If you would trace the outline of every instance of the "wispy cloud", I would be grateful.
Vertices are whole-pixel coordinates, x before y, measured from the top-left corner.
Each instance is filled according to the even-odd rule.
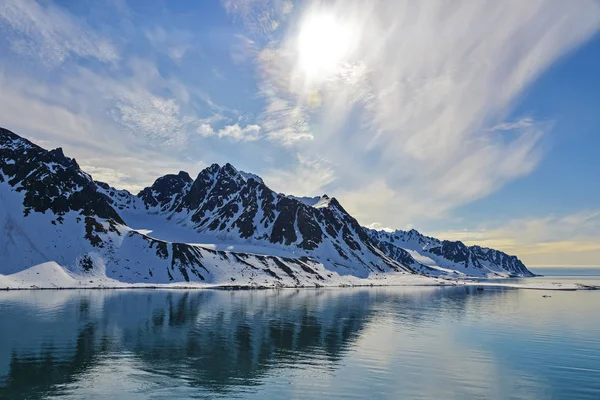
[[[303,107],[280,98],[266,90],[264,91],[267,105],[260,117],[261,123],[267,133],[267,137],[273,142],[280,143],[286,146],[292,145],[299,141],[310,140],[315,139],[310,128],[310,118]]]
[[[126,188],[134,191],[151,183],[160,175],[186,169],[191,173],[197,172],[204,163],[200,160],[189,160],[176,151],[177,157],[174,157],[170,148],[165,146],[159,148],[145,145],[147,138],[140,144],[136,137],[124,135],[117,122],[101,108],[105,105],[102,92],[97,91],[78,93],[67,90],[71,83],[80,87],[93,86],[93,81],[90,77],[72,76],[73,82],[54,85],[45,84],[28,77],[20,77],[12,74],[9,80],[0,75],[0,126],[10,129],[46,148],[64,147],[66,155],[76,158],[80,165],[97,179],[102,180],[119,188]]]
[[[536,124],[532,118],[526,117],[517,121],[511,122],[504,122],[496,125],[488,130],[492,132],[497,131],[503,131],[518,130],[528,128],[530,128]]]
[[[158,138],[163,139],[167,143],[180,143],[184,141],[183,123],[180,114],[180,109],[173,99],[166,99],[146,93],[141,94],[129,93],[125,93],[118,101],[116,105],[119,114],[118,117],[123,124],[135,132],[143,132],[146,137],[151,140]]]
[[[10,42],[12,49],[19,53],[41,59],[47,66],[55,66],[62,63],[70,57],[92,58],[104,63],[112,64],[119,60],[119,54],[114,44],[109,40],[97,34],[84,23],[53,4],[47,4],[41,5],[33,0],[3,0],[0,6],[0,24],[9,27],[7,38]]]
[[[279,168],[267,170],[263,175],[263,179],[267,185],[275,190],[286,194],[303,195],[309,194],[314,195],[319,194],[324,194],[327,188],[335,179],[335,174],[330,161],[323,158],[306,156],[299,153],[296,156],[296,161],[291,169],[285,169]]]
[[[302,146],[303,151],[325,150],[324,156],[336,161],[338,184],[344,193],[342,197],[350,210],[364,216],[363,223],[380,220],[384,212],[391,226],[401,226],[424,218],[441,216],[458,206],[489,195],[507,183],[532,171],[542,157],[540,142],[549,125],[526,117],[514,123],[504,120],[518,96],[552,63],[596,32],[600,26],[600,4],[593,0],[582,0],[576,8],[566,2],[548,0],[487,2],[403,1],[372,1],[346,0],[332,2],[308,1],[294,18],[295,23],[286,25],[281,40],[268,42],[256,53],[260,93],[266,101],[261,123],[268,136],[285,144]],[[264,2],[246,1],[225,5],[240,14],[264,13]],[[386,200],[374,206],[372,200],[362,199],[367,187],[377,188]],[[512,130],[511,135],[501,135],[502,130]],[[313,145],[307,145],[305,139],[314,139]]]
[[[105,72],[96,72],[86,68],[78,68],[63,80],[62,85],[70,90],[72,95],[76,92],[84,104],[94,103],[94,107],[104,111],[132,137],[143,143],[154,146],[167,146],[181,149],[188,141],[190,137],[195,137],[197,128],[202,124],[228,119],[223,113],[233,114],[228,109],[217,104],[204,92],[196,87],[185,85],[178,77],[162,77],[155,64],[150,61],[138,58],[132,58],[127,61],[127,66],[109,74]],[[199,117],[198,108],[204,113],[213,113],[207,118]]]
[[[280,25],[281,19],[291,12],[293,8],[293,3],[289,0],[222,0],[222,3],[227,12],[237,18],[240,18],[247,30],[256,35],[267,35],[277,29]]]
[[[176,63],[180,63],[185,55],[190,50],[193,37],[188,33],[177,31],[167,31],[163,28],[157,26],[155,29],[146,31],[145,33],[146,37],[152,46],[153,46],[159,51],[167,55],[170,59]]]
[[[257,43],[253,40],[243,35],[239,34],[234,34],[234,43],[231,47],[230,52],[230,56],[232,60],[235,64],[243,64],[253,60],[258,50],[257,47]]]

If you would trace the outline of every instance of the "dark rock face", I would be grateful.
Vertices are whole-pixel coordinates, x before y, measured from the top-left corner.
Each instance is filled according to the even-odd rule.
[[[470,256],[469,249],[461,242],[454,242],[443,240],[441,246],[432,248],[429,250],[430,252],[443,257],[456,263],[464,263],[467,267],[469,262]]]
[[[296,216],[297,220],[298,229],[301,234],[303,239],[299,246],[300,247],[306,250],[311,250],[317,247],[323,239],[323,232],[319,223],[313,217],[309,210],[305,208],[300,208]]]
[[[296,242],[297,238],[295,230],[295,225],[297,209],[296,205],[293,200],[286,198],[282,198],[277,204],[277,210],[279,214],[273,225],[270,239],[272,243],[282,243],[286,245],[289,245]]]
[[[78,211],[85,216],[97,216],[101,218],[114,220],[119,223],[123,223],[121,216],[110,206],[110,201],[105,195],[98,193],[96,184],[89,175],[81,171],[75,160],[64,156],[62,149],[48,151],[5,129],[0,128],[0,170],[11,186],[24,193],[24,211],[26,215],[32,211],[44,213],[49,210],[58,215],[63,215],[70,211]]]
[[[187,172],[181,171],[178,175],[172,174],[166,175],[157,179],[151,187],[143,189],[138,195],[146,205],[147,208],[161,206],[162,211],[167,211],[175,208],[178,200],[180,201],[186,189],[191,185],[193,181]]]

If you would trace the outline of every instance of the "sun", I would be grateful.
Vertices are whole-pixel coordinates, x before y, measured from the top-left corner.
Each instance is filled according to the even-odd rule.
[[[336,17],[333,13],[321,12],[313,12],[304,18],[297,39],[298,65],[308,78],[315,79],[324,79],[337,72],[342,62],[346,61],[356,43],[356,36],[350,24]]]

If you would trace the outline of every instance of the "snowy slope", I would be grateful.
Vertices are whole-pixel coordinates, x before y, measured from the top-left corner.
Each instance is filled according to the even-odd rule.
[[[99,287],[126,285],[165,285],[314,286],[407,283],[431,284],[438,282],[418,275],[445,276],[467,275],[474,276],[511,276],[510,269],[528,272],[520,262],[494,250],[469,247],[469,262],[463,265],[446,242],[424,245],[417,239],[402,236],[402,246],[396,246],[400,231],[385,237],[375,231],[365,230],[336,200],[325,195],[313,198],[298,198],[274,192],[258,176],[240,171],[229,164],[222,166],[214,164],[202,171],[194,180],[184,171],[162,177],[136,195],[95,181],[59,149],[48,151],[0,127],[0,233],[0,284],[24,286],[29,279],[36,288],[46,278],[49,287],[64,285]]]
[[[137,196],[94,180],[81,170],[75,160],[65,157],[60,149],[47,151],[7,130],[0,130],[0,137],[0,250],[0,274],[14,277],[40,275],[56,276],[56,265],[64,269],[63,283],[87,286],[112,286],[122,283],[155,285],[180,283],[210,285],[289,286],[358,284],[366,277],[378,282],[390,273],[404,276],[412,275],[410,268],[387,258],[371,243],[356,221],[337,203],[329,209],[316,209],[272,192],[258,178],[240,173],[230,165],[209,167],[194,181],[185,172],[160,178]],[[163,228],[162,234],[155,236],[156,226]],[[169,237],[174,231],[180,240]],[[125,224],[131,219],[133,228]],[[49,280],[48,286],[57,285]]]

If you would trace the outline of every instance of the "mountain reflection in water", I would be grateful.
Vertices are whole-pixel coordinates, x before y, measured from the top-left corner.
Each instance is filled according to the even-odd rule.
[[[462,387],[446,387],[447,397],[503,395],[493,391],[493,381],[514,381],[512,390],[521,390],[524,395],[542,395],[553,387],[544,372],[505,357],[513,352],[517,357],[528,334],[526,326],[513,332],[514,338],[503,325],[528,318],[527,299],[533,292],[510,290],[489,290],[478,292],[472,288],[366,288],[343,289],[259,291],[168,291],[164,290],[44,291],[0,293],[0,309],[3,319],[0,335],[0,398],[20,398],[37,399],[53,397],[139,398],[290,397],[314,397],[320,395],[355,397],[431,396],[454,382]],[[591,394],[600,389],[599,361],[597,352],[584,363],[596,381],[581,389]],[[484,334],[494,322],[497,343],[492,345]],[[542,331],[542,345],[551,345],[551,334]],[[587,351],[600,350],[597,340],[589,342]],[[433,379],[440,383],[418,388]],[[538,361],[543,362],[543,354],[538,354]]]

